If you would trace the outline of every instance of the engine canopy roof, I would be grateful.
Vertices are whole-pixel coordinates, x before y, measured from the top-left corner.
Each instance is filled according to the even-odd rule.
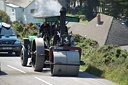
[[[34,16],[35,21],[46,22],[53,22],[60,21],[60,16]],[[66,16],[66,21],[71,22],[79,22],[80,19],[77,17]]]

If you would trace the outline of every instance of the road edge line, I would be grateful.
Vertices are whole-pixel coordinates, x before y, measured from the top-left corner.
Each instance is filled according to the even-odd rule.
[[[23,72],[21,73],[26,73],[26,72],[14,67],[10,65],[6,65],[9,67],[18,71]]]
[[[49,85],[53,85],[52,84],[44,80],[37,77],[34,77],[37,79]]]

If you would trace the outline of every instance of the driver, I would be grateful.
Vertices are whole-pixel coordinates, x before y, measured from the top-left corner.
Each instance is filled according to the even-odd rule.
[[[46,32],[47,33],[49,37],[50,32],[50,28],[49,24],[46,23],[48,22],[44,22],[41,26],[39,30],[39,34],[41,34],[42,38]]]

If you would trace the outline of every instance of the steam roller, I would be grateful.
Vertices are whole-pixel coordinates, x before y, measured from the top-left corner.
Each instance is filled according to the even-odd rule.
[[[43,34],[43,36],[38,35],[28,36],[28,38],[24,38],[21,52],[21,62],[22,66],[27,66],[28,58],[31,58],[29,64],[30,65],[33,67],[34,71],[40,71],[44,70],[44,68],[50,67],[51,75],[56,76],[78,76],[79,72],[79,66],[86,64],[82,61],[81,60],[81,48],[79,47],[75,47],[74,42],[74,41],[71,35],[68,34],[66,26],[66,22],[79,22],[79,18],[66,16],[66,10],[63,6],[60,11],[61,16],[45,16],[39,17],[35,16],[35,20],[37,21],[48,22],[52,24],[52,22],[56,22],[60,21],[60,36],[58,40],[56,39],[57,35],[52,35],[52,28],[49,29],[51,29],[48,35],[47,32]],[[49,36],[50,33],[50,38]]]

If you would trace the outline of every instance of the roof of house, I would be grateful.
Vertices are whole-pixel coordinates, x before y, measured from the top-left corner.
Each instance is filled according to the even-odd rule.
[[[12,4],[7,4],[8,6],[15,7],[13,8],[19,7],[19,6]]]
[[[110,28],[113,17],[101,14],[101,18],[102,24],[97,26],[97,18],[94,18],[93,20],[86,24],[77,23],[72,26],[69,30],[70,31],[71,31],[76,34],[79,34],[83,36],[86,36],[91,39],[98,41],[99,45],[105,45],[103,44],[107,41],[106,40],[108,34],[109,28]]]
[[[25,8],[33,2],[35,0],[6,0],[6,2],[12,4]]]
[[[128,45],[128,27],[127,26],[122,24],[122,22],[116,19],[113,19],[113,20],[110,30],[108,34],[108,37],[105,44],[109,44],[120,45]]]
[[[101,14],[101,21],[104,23],[98,26],[96,26],[97,22],[97,18],[94,18],[93,20],[86,24],[77,23],[73,24],[73,26],[68,30],[71,31],[76,34],[81,34],[79,35],[85,36],[91,39],[98,41],[98,42],[100,46],[105,45],[113,44],[114,45],[128,45],[128,28],[125,24],[124,26],[121,21],[114,18],[113,17]]]
[[[83,36],[86,36],[88,38],[98,41],[98,42],[100,46],[105,45],[111,44],[116,45],[128,45],[128,27],[124,25],[121,24],[121,21],[118,20],[113,18],[113,17],[102,14],[101,15],[101,20],[103,23],[97,26],[96,23],[97,25],[97,17],[93,19],[93,20],[86,24],[77,23],[73,24],[73,26],[68,30],[71,31],[75,34],[79,34]]]

